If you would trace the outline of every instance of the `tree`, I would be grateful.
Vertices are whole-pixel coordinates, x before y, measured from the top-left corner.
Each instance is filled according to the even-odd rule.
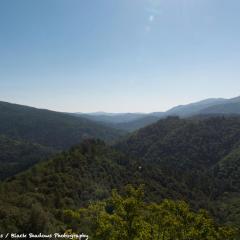
[[[30,215],[29,222],[27,228],[28,231],[26,232],[29,232],[37,234],[42,233],[46,234],[50,232],[51,226],[48,214],[44,211],[40,205],[36,204],[37,205],[33,205],[31,210]]]
[[[188,205],[182,201],[165,200],[158,204],[148,204],[143,201],[144,197],[144,192],[142,186],[136,189],[131,186],[127,186],[124,193],[121,195],[114,190],[111,197],[106,201],[91,204],[88,208],[83,208],[76,212],[72,211],[65,212],[65,215],[75,220],[75,224],[78,220],[80,228],[79,231],[86,231],[86,233],[90,235],[91,239],[118,240],[126,239],[131,240],[217,240],[231,240],[235,239],[236,231],[230,227],[218,226],[208,214],[206,211],[202,210],[195,212],[191,211]]]

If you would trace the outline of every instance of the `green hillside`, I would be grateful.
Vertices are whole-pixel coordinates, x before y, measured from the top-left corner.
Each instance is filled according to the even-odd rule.
[[[64,222],[61,216],[61,212],[65,209],[76,209],[94,200],[106,198],[113,187],[124,185],[127,181],[129,173],[122,163],[125,161],[124,157],[113,150],[109,150],[102,142],[91,141],[86,141],[78,147],[73,148],[69,151],[58,155],[46,162],[41,163],[24,173],[0,185],[1,194],[0,195],[0,232],[29,232],[29,225],[32,220],[31,217],[37,210],[43,215],[44,222],[47,218],[46,224],[40,229],[35,230],[40,232],[59,231],[64,227]]]
[[[171,117],[136,132],[111,148],[99,140],[86,140],[80,145],[72,148],[68,151],[59,154],[47,161],[38,164],[29,170],[0,184],[0,232],[6,232],[13,231],[17,232],[40,231],[40,232],[63,231],[68,228],[69,221],[65,219],[64,210],[69,209],[76,212],[79,208],[84,208],[93,202],[103,201],[108,198],[113,187],[121,191],[127,183],[136,186],[145,184],[145,193],[144,202],[148,203],[153,202],[158,203],[165,199],[183,200],[189,203],[192,210],[196,211],[202,208],[206,209],[217,224],[228,224],[235,227],[239,226],[239,206],[240,201],[239,180],[240,118],[235,117],[229,118],[221,117],[183,120]]]
[[[158,163],[162,165],[175,168],[179,168],[183,167],[183,171],[187,170],[196,169],[202,170],[207,169],[215,164],[230,153],[234,148],[240,144],[240,118],[235,117],[231,118],[218,117],[201,119],[180,119],[177,117],[169,117],[138,131],[128,138],[119,143],[116,147],[127,154],[133,157],[140,158],[144,161]]]
[[[240,142],[240,118],[236,117],[224,117],[185,119],[183,120],[176,117],[171,117],[138,131],[128,138],[119,143],[116,148],[122,151],[129,156],[139,159],[148,164],[155,166],[155,169],[161,169],[168,176],[170,176],[185,185],[190,194],[199,194],[198,204],[210,209],[222,222],[227,221],[231,218],[231,222],[239,222],[239,204],[240,200],[239,195],[240,191],[239,182],[240,170],[239,166],[240,162],[239,154]],[[222,212],[228,212],[228,201],[232,206],[230,212],[222,215]],[[216,202],[218,202],[219,209],[216,210]]]
[[[145,184],[147,193],[147,200],[154,200],[166,198],[186,199],[187,191],[184,185],[178,183],[170,177],[164,176],[160,169],[155,169],[151,166],[143,165],[140,162],[128,159],[125,155],[107,146],[102,141],[88,140],[83,142],[80,146],[74,147],[70,151],[59,154],[50,160],[36,165],[26,172],[19,175],[0,185],[1,194],[0,195],[0,216],[4,216],[0,221],[0,230],[3,232],[13,229],[17,231],[26,231],[32,207],[38,205],[49,217],[49,221],[53,223],[55,231],[59,228],[58,224],[63,224],[59,214],[64,209],[76,209],[83,206],[95,200],[102,200],[108,197],[112,189],[116,188],[120,189],[127,184],[131,183],[136,185]],[[167,185],[171,183],[172,189]]]
[[[29,143],[22,141],[13,140],[4,136],[0,136],[0,180],[10,177],[22,171],[23,171],[37,163],[41,160],[47,159],[50,156],[55,152],[53,149],[41,146],[41,145]]]
[[[71,147],[72,145],[80,143],[84,138],[99,138],[109,142],[116,140],[123,134],[120,130],[115,130],[111,128],[102,126],[85,118],[70,116],[72,115],[52,111],[33,108],[4,102],[0,102],[0,133],[14,139],[18,139],[40,144],[41,145],[58,149],[65,149]]]

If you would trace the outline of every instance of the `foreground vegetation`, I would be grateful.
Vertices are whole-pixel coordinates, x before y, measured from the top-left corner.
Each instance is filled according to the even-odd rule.
[[[189,207],[185,202],[179,201],[165,200],[158,204],[154,203],[150,203],[146,204],[143,200],[144,194],[142,187],[135,189],[131,186],[127,186],[122,195],[118,195],[117,191],[113,191],[111,196],[108,200],[92,204],[87,208],[83,208],[77,211],[65,211],[64,218],[70,228],[74,226],[76,232],[83,231],[89,235],[90,239],[97,240],[101,239],[108,240],[118,240],[122,239],[135,240],[188,240],[192,239],[197,240],[232,240],[237,238],[237,229],[229,227],[219,226],[209,216],[205,210],[200,210],[196,212],[191,211]]]

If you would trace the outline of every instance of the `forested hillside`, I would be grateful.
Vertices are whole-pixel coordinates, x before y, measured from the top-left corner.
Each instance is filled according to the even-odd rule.
[[[144,190],[141,185],[137,190],[128,184],[121,195],[115,190],[113,190],[110,198],[104,201],[90,204],[87,208],[82,208],[76,211],[68,210],[63,213],[70,229],[74,225],[74,231],[79,232],[83,231],[89,235],[90,239],[97,240],[102,239],[107,240],[130,239],[169,240],[177,239],[182,240],[192,239],[197,240],[237,240],[237,228],[218,225],[214,221],[205,210],[193,211],[190,208],[184,201],[178,201],[166,200],[156,203],[148,203],[144,202]]]
[[[41,146],[41,145],[29,143],[28,142],[13,140],[4,136],[0,135],[0,180],[4,179],[25,170],[30,167],[42,160],[46,159],[55,153],[56,151],[53,149]]]
[[[132,134],[111,147],[99,140],[86,140],[81,144],[57,155],[49,160],[37,164],[29,170],[11,178],[0,184],[0,232],[42,232],[65,231],[69,226],[69,219],[65,217],[65,209],[76,211],[80,208],[87,209],[87,206],[93,202],[104,201],[110,196],[111,190],[115,188],[121,191],[128,183],[134,186],[145,185],[144,203],[159,203],[165,199],[186,201],[190,206],[191,211],[195,212],[202,208],[206,209],[217,225],[221,224],[238,227],[240,216],[239,212],[240,200],[239,181],[240,117],[225,117],[181,119],[175,117],[169,117]]]
[[[4,102],[0,102],[0,180],[10,177],[32,166],[38,162],[45,159],[55,153],[62,150],[67,149],[87,138],[99,138],[109,143],[115,141],[122,136],[124,132],[105,126],[100,125],[84,118],[71,116],[67,114],[34,108],[20,105],[12,104]]]
[[[73,148],[69,151],[58,155],[50,160],[39,164],[26,172],[19,175],[1,184],[0,204],[1,208],[0,213],[0,229],[2,232],[15,230],[16,231],[26,231],[30,221],[30,216],[34,213],[35,209],[31,209],[35,206],[46,215],[48,220],[47,225],[52,226],[55,231],[64,226],[64,222],[61,218],[61,211],[64,209],[76,209],[89,203],[96,200],[102,200],[108,197],[112,189],[116,188],[120,189],[127,184],[131,183],[136,185],[145,184],[147,193],[147,200],[156,200],[165,198],[186,199],[188,193],[186,187],[170,177],[165,175],[160,169],[155,169],[151,166],[143,166],[140,162],[128,159],[125,155],[107,146],[102,141],[86,140],[79,146]],[[37,229],[40,231],[45,229]],[[170,184],[172,188],[167,185]]]
[[[117,148],[121,150],[130,156],[143,159],[144,161],[157,163],[174,168],[176,167],[180,168],[183,167],[183,171],[193,169],[207,169],[215,164],[237,147],[240,145],[240,118],[236,117],[220,117],[192,119],[180,119],[177,117],[170,117],[138,131],[128,138],[117,145]]]
[[[159,202],[165,199],[184,200],[189,203],[193,211],[203,208],[207,209],[217,224],[227,224],[238,227],[238,210],[239,199],[237,195],[237,188],[232,188],[229,184],[229,179],[224,177],[220,178],[218,170],[201,172],[194,169],[188,172],[183,177],[182,170],[178,165],[171,169],[158,163],[150,162],[136,158],[130,158],[124,154],[114,149],[107,146],[102,141],[86,140],[80,145],[73,148],[69,151],[59,154],[49,161],[38,164],[28,171],[10,179],[0,185],[0,214],[1,218],[0,223],[0,228],[1,232],[6,232],[13,231],[18,232],[27,231],[44,232],[63,231],[67,229],[70,221],[66,219],[64,214],[66,209],[76,210],[81,207],[85,207],[96,201],[101,201],[109,197],[112,188],[123,189],[124,185],[131,184],[138,186],[144,183],[146,194],[143,201],[147,202]],[[230,197],[226,199],[226,190]],[[33,217],[37,215],[36,219]]]
[[[18,139],[40,144],[41,145],[58,149],[65,149],[71,147],[72,145],[80,143],[84,138],[99,138],[109,142],[118,139],[123,133],[119,130],[115,130],[106,126],[103,126],[84,118],[71,116],[67,114],[46,110],[43,110],[4,102],[0,102],[0,133],[14,139]]]
[[[199,203],[201,202],[206,206],[214,205],[212,211],[223,221],[226,221],[239,222],[239,206],[240,200],[239,195],[240,191],[239,185],[240,167],[239,169],[240,125],[240,117],[216,117],[210,118],[180,119],[176,117],[170,117],[164,120],[161,120],[157,123],[138,131],[128,138],[117,145],[116,148],[122,151],[130,157],[139,159],[160,169],[180,182],[186,185],[190,193],[200,193],[200,196],[208,196],[207,203],[199,197]],[[214,206],[216,200],[221,202],[217,211]],[[231,204],[231,210],[228,206],[227,201]],[[224,209],[225,213],[222,215]]]

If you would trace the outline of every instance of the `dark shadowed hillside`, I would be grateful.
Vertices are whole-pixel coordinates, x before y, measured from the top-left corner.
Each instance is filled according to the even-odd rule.
[[[140,158],[147,162],[161,163],[170,167],[182,167],[186,170],[193,168],[199,168],[203,169],[211,167],[232,151],[234,148],[240,144],[240,118],[236,117],[229,118],[219,117],[207,117],[204,119],[199,118],[193,119],[180,119],[177,117],[169,117],[136,132],[126,140],[119,143],[118,148],[131,156]]]
[[[14,139],[22,139],[31,142],[58,149],[64,149],[81,142],[84,138],[99,138],[108,142],[116,140],[123,133],[119,130],[115,130],[111,128],[102,126],[96,123],[84,118],[71,116],[67,114],[46,110],[39,109],[13,104],[2,102],[0,102],[0,133]]]
[[[41,145],[29,143],[28,142],[13,140],[8,138],[4,136],[0,136],[0,180],[4,179],[25,170],[30,167],[42,160],[46,159],[50,156],[55,152],[53,149],[41,146]]]
[[[23,106],[4,102],[0,102],[0,175],[0,179],[4,179],[20,172],[32,166],[38,162],[47,158],[53,153],[70,147],[75,144],[79,143],[86,138],[99,138],[109,142],[113,141],[119,138],[123,133],[119,130],[115,130],[106,126],[102,126],[84,118],[71,116],[67,114]]]
[[[191,193],[198,192],[199,196],[198,202],[201,202],[202,196],[208,196],[207,204],[218,217],[222,221],[239,222],[239,209],[240,199],[239,182],[240,170],[239,166],[240,162],[239,154],[240,140],[240,117],[211,117],[188,119],[180,119],[176,117],[169,117],[134,133],[127,139],[119,143],[116,147],[131,157],[139,159],[160,169],[170,176],[185,184]],[[219,204],[217,209],[215,202]],[[228,197],[224,196],[228,192]]]

